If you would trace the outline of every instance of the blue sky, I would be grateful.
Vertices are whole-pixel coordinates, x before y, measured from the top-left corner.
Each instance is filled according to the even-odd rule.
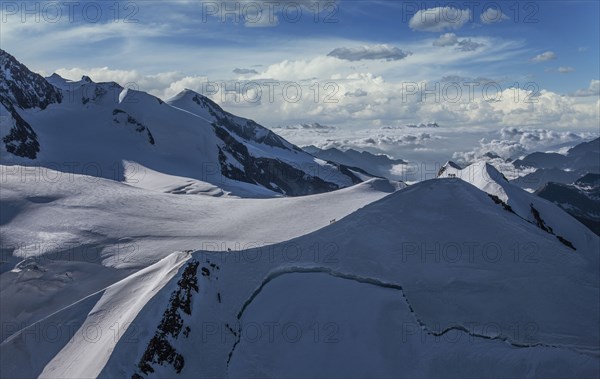
[[[598,95],[600,63],[599,1],[507,1],[489,2],[306,0],[269,2],[248,0],[234,1],[162,1],[99,2],[81,1],[70,9],[61,2],[1,2],[0,46],[34,70],[47,75],[56,72],[74,81],[86,73],[97,81],[115,80],[124,86],[128,83],[165,99],[186,88],[203,92],[208,81],[233,88],[238,84],[280,82],[273,101],[267,101],[265,92],[257,103],[215,95],[211,97],[231,111],[252,118],[269,127],[283,127],[300,123],[330,125],[332,129],[279,129],[282,134],[297,143],[335,144],[397,154],[438,151],[459,134],[470,144],[489,144],[507,128],[557,131],[559,137],[546,141],[549,145],[598,132]],[[443,127],[436,135],[420,136],[402,126],[436,121]],[[300,102],[290,102],[278,89],[286,83],[297,83],[303,91]],[[457,83],[463,92],[458,103],[448,100],[442,92],[450,82]],[[491,101],[480,92],[486,83],[493,83],[503,97]],[[441,98],[422,102],[422,85],[441,94]],[[465,83],[478,82],[475,98],[467,98]],[[407,84],[415,84],[419,90],[408,96]],[[333,95],[334,103],[325,101],[327,95]],[[536,99],[533,105],[523,99]],[[314,84],[321,92],[314,94]]]

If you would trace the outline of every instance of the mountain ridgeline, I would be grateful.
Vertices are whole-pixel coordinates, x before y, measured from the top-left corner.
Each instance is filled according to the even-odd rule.
[[[223,189],[234,195],[243,194],[250,197],[295,196],[327,192],[360,183],[365,177],[362,171],[316,158],[256,122],[228,113],[207,97],[190,90],[185,90],[166,102],[147,93],[124,88],[114,82],[96,83],[86,76],[79,81],[68,81],[55,74],[46,79],[30,70],[5,51],[0,50],[0,102],[2,117],[0,133],[3,164],[35,165],[63,171],[144,184],[144,169],[206,182]]]

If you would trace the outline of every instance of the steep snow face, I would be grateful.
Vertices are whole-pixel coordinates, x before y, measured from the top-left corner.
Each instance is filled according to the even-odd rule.
[[[597,241],[597,237],[583,225],[556,205],[527,192],[511,183],[497,170],[487,162],[478,162],[462,169],[454,163],[450,162],[441,168],[438,177],[466,181],[497,199],[498,204],[503,206],[507,210],[532,223],[550,234],[555,235],[557,239],[567,246],[574,250],[580,249],[586,254],[590,254],[590,258],[598,260],[598,253],[590,249]]]
[[[342,165],[325,162],[314,157],[253,121],[235,116],[225,111],[210,99],[190,90],[185,90],[167,102],[171,105],[189,112],[211,124],[221,142],[219,146],[219,159],[223,173],[227,178],[248,182],[255,181],[272,190],[289,194],[307,194],[340,188],[361,182],[361,178]],[[304,189],[295,182],[302,178],[300,185],[307,186],[309,190]],[[294,180],[285,180],[286,177]]]
[[[36,369],[12,365],[14,375],[35,376],[42,372],[50,376],[151,377],[319,377],[342,373],[346,376],[422,377],[446,375],[460,377],[522,377],[530,375],[545,377],[590,377],[598,371],[599,353],[598,265],[587,258],[591,252],[573,251],[539,228],[497,205],[488,195],[463,181],[440,179],[420,183],[390,195],[316,232],[274,245],[232,252],[195,251],[182,259],[170,256],[148,269],[178,274],[158,275],[144,273],[127,278],[99,294],[64,309],[38,326],[66,319],[77,326],[47,354],[44,346],[26,341],[35,333],[24,330],[0,345],[2,363],[36,361]],[[128,300],[133,304],[121,321],[128,323],[117,337],[98,344],[77,335],[87,325],[111,326]],[[85,359],[97,355],[87,371],[73,361],[75,355]],[[590,249],[599,249],[597,240]]]
[[[95,83],[87,76],[76,82],[68,81],[55,74],[46,79],[34,74],[2,50],[0,56],[2,83],[0,90],[0,104],[9,116],[2,116],[1,134],[6,154],[2,154],[1,162],[5,164],[30,164],[39,165],[65,172],[96,176],[131,183],[131,178],[124,176],[135,168],[148,168],[148,184],[143,184],[147,172],[138,172],[135,179],[139,187],[153,188],[153,173],[167,177],[181,177],[176,182],[189,181],[204,182],[218,189],[212,193],[225,193],[242,197],[296,196],[327,192],[362,182],[361,178],[342,165],[331,164],[315,158],[255,122],[232,115],[204,96],[188,90],[184,91],[167,103],[146,93],[124,88],[115,83]],[[207,193],[193,190],[185,193]],[[130,168],[124,162],[134,164]]]
[[[168,100],[167,103],[196,115],[210,122],[219,124],[231,132],[246,140],[273,147],[278,147],[284,149],[300,151],[300,149],[274,133],[253,121],[239,117],[225,111],[217,104],[208,98],[193,91],[186,89],[174,97]]]

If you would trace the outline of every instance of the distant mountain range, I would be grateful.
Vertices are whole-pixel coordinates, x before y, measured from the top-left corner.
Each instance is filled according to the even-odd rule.
[[[522,159],[517,159],[513,163],[516,169],[525,169],[532,168],[537,169],[532,173],[528,174],[512,181],[523,188],[527,188],[535,190],[539,189],[549,182],[554,182],[568,184],[589,173],[600,173],[600,138],[597,139],[579,144],[568,150],[567,154],[536,152],[528,155]]]
[[[593,231],[600,236],[600,174],[587,174],[571,184],[549,182],[534,193],[539,196],[552,202],[558,205]]]
[[[379,176],[392,179],[398,179],[399,175],[395,174],[392,170],[394,166],[407,164],[407,162],[401,159],[393,159],[386,155],[380,154],[373,154],[366,151],[359,152],[353,149],[342,150],[335,148],[321,149],[313,145],[304,147],[303,150],[320,159],[331,162],[335,162],[346,166],[359,168],[364,171]]]

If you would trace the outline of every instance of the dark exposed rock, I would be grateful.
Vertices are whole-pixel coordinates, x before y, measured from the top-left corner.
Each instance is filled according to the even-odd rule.
[[[23,158],[35,159],[40,150],[40,145],[37,139],[37,135],[28,123],[22,118],[8,99],[4,96],[0,94],[0,102],[8,112],[14,121],[14,125],[9,132],[3,139],[7,152]]]
[[[511,212],[511,213],[515,213],[511,206],[506,203],[503,201],[497,196],[490,194],[487,195],[497,204],[500,204],[505,210]]]
[[[531,212],[536,222],[535,223],[539,228],[547,232],[556,236],[558,240],[566,246],[574,250],[576,250],[575,246],[569,241],[563,237],[555,234],[553,230],[550,226],[546,225],[539,212],[532,204],[530,204]]]
[[[535,224],[541,229],[549,233],[554,234],[552,229],[551,227],[546,225],[539,212],[533,205],[534,204],[530,204],[530,209],[535,221]]]
[[[102,85],[99,84],[95,85],[94,90],[91,96],[82,95],[82,104],[86,104],[90,102],[90,101],[94,101],[94,102],[104,97],[108,92],[106,88]],[[86,78],[85,76],[82,78]],[[86,95],[88,91],[86,91]]]
[[[316,176],[309,175],[304,171],[291,165],[276,159],[251,156],[246,146],[233,137],[227,129],[215,123],[213,126],[216,134],[224,143],[219,148],[219,159],[222,173],[226,178],[263,186],[277,192],[293,196],[298,196],[332,191],[341,188],[337,185],[326,181]],[[227,153],[243,166],[243,170],[230,163],[226,154]]]
[[[5,51],[0,48],[0,101],[14,122],[13,127],[3,139],[8,152],[17,156],[31,159],[35,159],[41,148],[36,134],[30,125],[20,115],[17,108],[24,110],[34,108],[44,109],[54,103],[59,103],[63,100],[61,91],[50,84],[41,76],[32,72]]]
[[[0,49],[0,94],[13,102],[18,107],[22,109],[27,109],[36,108],[45,109],[48,105],[62,102],[62,94],[60,90],[53,86],[44,78],[38,74],[32,72],[24,65],[19,62],[4,50]]]
[[[184,321],[180,312],[191,316],[191,303],[193,292],[199,292],[197,277],[198,262],[194,260],[187,264],[177,285],[177,289],[171,295],[168,308],[166,309],[154,335],[150,341],[138,365],[138,367],[142,373],[148,375],[156,370],[152,366],[167,364],[171,365],[179,374],[185,365],[184,357],[176,350],[170,341],[177,340],[181,332],[187,339],[192,329],[188,326],[184,326]]]
[[[149,129],[126,112],[122,110],[118,109],[114,109],[112,114],[114,115],[113,121],[118,124],[125,123],[123,124],[133,125],[136,132],[141,133],[146,132],[147,137],[148,141],[151,145],[155,145],[155,140]]]
[[[574,250],[576,250],[576,249],[572,243],[561,236],[558,235],[556,236],[559,241],[568,247]]]

